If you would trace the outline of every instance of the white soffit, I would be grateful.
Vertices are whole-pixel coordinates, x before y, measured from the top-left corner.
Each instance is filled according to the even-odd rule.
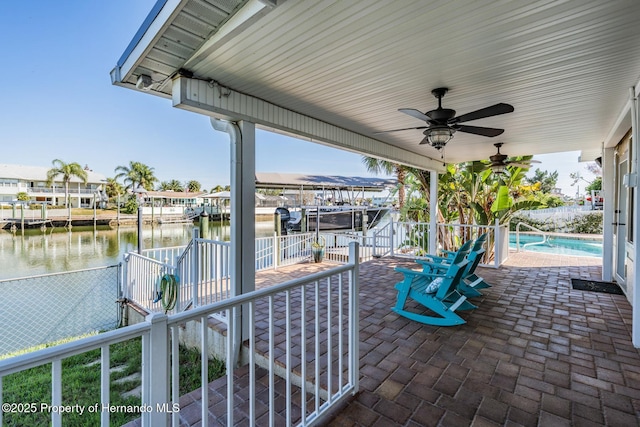
[[[185,29],[195,21],[181,15],[199,9],[198,22],[211,25],[212,30],[197,47],[182,52],[175,43],[153,48],[173,59],[164,62],[158,52],[138,58],[126,84],[130,87],[135,76],[142,71],[170,75],[171,69],[186,68],[195,78],[218,82],[233,91],[366,138],[369,152],[391,146],[416,158],[450,162],[484,159],[496,152],[493,143],[504,142],[503,152],[509,155],[539,154],[569,151],[597,152],[611,135],[628,100],[628,91],[640,77],[640,8],[635,0],[587,0],[511,2],[481,0],[427,1],[319,0],[279,1],[277,7],[265,7],[239,24],[232,18],[257,3],[239,1],[231,11],[227,1],[189,0],[180,2],[182,9],[173,19]],[[423,122],[398,112],[398,108],[414,108],[425,112],[438,106],[430,90],[444,85],[450,88],[442,104],[462,114],[501,102],[512,104],[516,112],[467,123],[471,125],[504,128],[506,133],[494,139],[458,132],[442,153],[419,143],[423,136],[420,129],[379,135],[376,131],[421,126]],[[166,81],[149,92],[164,96],[172,95],[172,86]],[[226,8],[228,16],[223,19],[212,11]],[[226,23],[234,25],[223,34]]]

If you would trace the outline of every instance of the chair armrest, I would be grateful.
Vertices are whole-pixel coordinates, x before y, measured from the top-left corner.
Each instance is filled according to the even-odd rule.
[[[419,263],[450,263],[451,259],[444,257],[443,257],[428,255],[423,258],[414,260]]]
[[[406,277],[406,275],[413,276],[424,276],[429,278],[432,280],[438,277],[446,277],[446,275],[442,274],[435,274],[427,272],[400,267],[395,267],[394,270],[403,273]]]
[[[423,266],[423,268],[428,268],[432,270],[433,271],[434,270],[445,271],[449,269],[450,265],[451,264],[447,264],[435,262],[429,262],[425,260],[420,260],[416,259],[415,261]]]

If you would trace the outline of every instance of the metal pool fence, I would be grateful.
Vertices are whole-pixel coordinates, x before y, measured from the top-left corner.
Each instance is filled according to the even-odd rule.
[[[0,356],[36,346],[96,331],[109,330],[117,327],[119,319],[119,311],[117,302],[119,289],[120,265],[103,267],[0,281],[0,324],[2,324],[2,338],[0,342]]]

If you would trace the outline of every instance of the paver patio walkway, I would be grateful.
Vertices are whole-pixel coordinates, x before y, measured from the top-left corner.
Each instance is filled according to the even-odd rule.
[[[397,265],[415,267],[411,260],[396,258],[383,258],[361,264],[360,273],[361,296],[360,301],[360,392],[327,424],[333,426],[599,426],[640,426],[640,352],[631,344],[631,307],[625,296],[572,290],[571,278],[600,279],[600,259],[526,253],[513,253],[507,263],[499,269],[480,268],[478,273],[494,286],[483,290],[484,296],[472,300],[479,308],[461,314],[468,322],[458,327],[437,327],[420,324],[401,317],[390,310],[395,301],[394,284],[403,278],[392,269]],[[299,265],[258,273],[257,286],[280,282],[332,266],[325,263]],[[181,415],[184,425],[198,425],[199,418],[186,418],[187,414],[199,414],[200,402],[194,399],[182,401]],[[210,407],[210,425],[221,425],[219,408]],[[242,383],[243,371],[237,371],[238,383]],[[210,391],[220,386],[212,383]]]

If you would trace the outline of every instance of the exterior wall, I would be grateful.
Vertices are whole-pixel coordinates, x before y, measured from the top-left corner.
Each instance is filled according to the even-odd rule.
[[[56,181],[51,186],[47,186],[46,179],[46,174],[49,168],[17,165],[1,165],[0,170],[0,203],[9,203],[17,200],[17,194],[23,192],[28,194],[30,202],[47,203],[54,205],[63,205],[65,197],[65,188],[62,182]],[[89,177],[86,185],[74,177],[69,184],[69,195],[71,207],[92,207],[96,192],[102,189],[102,185],[107,177],[87,170]]]

